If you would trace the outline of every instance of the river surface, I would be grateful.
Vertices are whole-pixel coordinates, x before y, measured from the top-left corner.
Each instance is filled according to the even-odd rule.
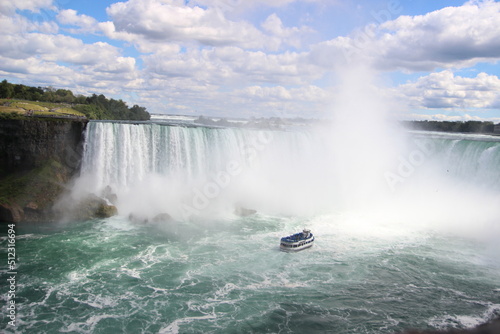
[[[323,137],[301,132],[176,127],[154,124],[93,123],[89,124],[81,180],[75,183],[75,192],[98,192],[108,185],[117,194],[119,215],[108,219],[16,226],[17,277],[16,296],[17,327],[8,326],[5,305],[0,330],[7,333],[392,333],[412,328],[425,329],[469,328],[500,315],[499,181],[500,143],[493,138],[412,133],[404,151],[398,151],[392,165],[366,162],[351,175],[337,176],[341,169],[335,159],[324,158],[335,153],[335,145],[325,145]],[[279,251],[279,238],[305,229],[311,229],[317,240],[312,248],[295,253]],[[2,300],[7,301],[7,262],[2,260]],[[242,218],[235,213],[235,207],[256,209],[256,213]],[[6,225],[2,225],[1,258],[6,259]],[[375,169],[380,179],[363,176]]]

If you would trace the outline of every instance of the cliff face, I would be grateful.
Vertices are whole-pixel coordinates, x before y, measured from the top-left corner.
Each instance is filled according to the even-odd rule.
[[[51,209],[56,199],[64,192],[66,183],[79,171],[83,142],[83,133],[87,123],[86,120],[31,119],[27,120],[0,120],[0,222],[39,221],[49,219]]]
[[[36,119],[31,120],[4,120],[0,121],[0,172],[7,173],[26,171],[43,165],[47,160],[52,159],[64,164],[69,169],[74,170],[78,168],[81,156],[83,139],[83,132],[88,121],[75,121],[48,119],[49,120]]]

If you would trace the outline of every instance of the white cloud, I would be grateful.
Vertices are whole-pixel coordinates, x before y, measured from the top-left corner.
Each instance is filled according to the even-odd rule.
[[[119,94],[124,86],[129,82],[137,79],[136,62],[134,58],[122,56],[119,49],[105,42],[99,42],[88,44],[77,38],[61,34],[51,33],[50,29],[46,32],[42,31],[43,24],[34,23],[19,15],[15,14],[10,17],[0,16],[0,26],[3,30],[3,37],[0,41],[0,74],[6,78],[15,77],[22,80],[29,85],[53,86],[72,89],[76,93],[87,93],[92,90],[97,92]],[[45,22],[49,27],[53,25],[58,26],[53,22]],[[57,33],[57,28],[51,30]]]
[[[41,9],[45,9],[54,10],[56,6],[53,6],[53,0],[24,0],[20,1],[6,0],[0,0],[0,13],[7,15],[11,15],[15,13],[16,10],[27,10],[38,13]]]
[[[112,96],[123,92],[124,87],[130,87],[133,83],[137,83],[137,73],[133,67],[134,64],[133,59],[123,58],[118,58],[118,61],[110,64],[103,63],[94,65],[84,65],[77,67],[72,67],[65,65],[61,65],[56,62],[43,60],[37,57],[30,57],[22,59],[11,58],[0,56],[0,75],[7,77],[14,75],[19,79],[21,79],[29,85],[53,86],[68,89],[72,89],[75,94],[87,94],[96,93]]]
[[[326,91],[316,86],[305,86],[295,87],[254,85],[238,89],[220,90],[217,86],[208,84],[202,85],[190,78],[182,77],[167,78],[163,77],[148,78],[148,89],[142,92],[142,99],[151,107],[158,112],[175,113],[202,113],[223,116],[244,117],[264,115],[271,116],[296,116],[319,115],[324,110],[328,96]]]
[[[55,62],[65,62],[77,65],[86,65],[110,62],[114,62],[119,55],[118,49],[104,42],[98,42],[91,44],[85,44],[79,39],[63,35],[52,35],[37,33],[24,34],[22,38],[18,38],[14,44],[10,40],[6,39],[0,41],[0,46],[3,55],[7,55],[12,58],[24,59],[36,55],[40,60]]]
[[[107,11],[112,20],[113,26],[102,27],[107,30],[107,37],[124,38],[137,44],[138,48],[142,48],[141,44],[148,43],[180,43],[186,45],[218,47],[225,46],[236,46],[246,49],[265,49],[275,51],[288,44],[298,48],[304,35],[313,31],[307,27],[285,27],[279,18],[274,14],[268,17],[262,26],[269,34],[263,32],[250,23],[242,20],[229,20],[213,3],[206,8],[190,5],[185,5],[183,1],[149,0],[128,0],[130,1],[116,3],[108,7]]]
[[[498,101],[500,101],[500,80],[497,76],[484,73],[480,73],[474,78],[455,76],[451,70],[447,70],[435,73],[421,77],[414,82],[405,84],[397,88],[398,93],[402,99],[408,100],[413,107],[426,108],[446,109],[453,108],[491,108],[498,107]]]
[[[76,26],[80,29],[70,29],[70,32],[74,34],[79,33],[91,33],[95,32],[98,25],[98,21],[90,16],[84,15],[78,15],[76,10],[69,9],[65,10],[61,10],[57,15],[57,19],[61,24],[66,25]]]
[[[298,48],[300,48],[302,43],[302,38],[306,35],[314,32],[314,30],[308,27],[299,27],[285,28],[281,20],[276,14],[272,14],[262,23],[262,27],[272,36],[276,37],[278,39],[278,43],[282,43],[288,45]]]
[[[494,62],[500,60],[500,24],[500,3],[489,1],[482,2],[470,2],[458,7],[447,7],[424,15],[414,16],[401,16],[395,19],[379,24],[372,23],[354,32],[349,36],[341,36],[314,46],[312,50],[311,57],[326,67],[338,66],[343,67],[346,63],[371,62],[376,69],[388,71],[400,70],[407,71],[430,71],[440,68],[452,68],[472,66],[479,62]]]
[[[488,1],[469,3],[459,7],[449,7],[420,16],[411,17],[403,16],[395,20],[382,24],[379,28],[383,34],[377,44],[382,48],[376,63],[382,68],[392,69],[431,70],[436,68],[465,67],[470,66],[480,61],[495,61],[500,59],[500,24],[500,3]]]
[[[234,47],[221,47],[213,49],[189,49],[184,52],[175,54],[158,52],[154,54],[143,57],[147,72],[166,77],[182,77],[191,78],[196,81],[221,86],[225,85],[238,86],[255,83],[268,83],[288,85],[295,84],[303,84],[319,77],[315,67],[306,63],[304,54],[291,52],[280,54],[269,54],[259,51],[249,51]]]
[[[311,80],[321,77],[317,67],[307,63],[306,53],[290,52],[271,54],[259,50],[277,50],[284,45],[300,46],[300,37],[312,31],[306,27],[285,27],[277,15],[271,15],[264,22],[260,30],[248,22],[230,20],[213,7],[203,8],[193,5],[185,5],[184,1],[166,0],[130,1],[111,5],[108,10],[111,21],[99,22],[93,17],[83,15],[72,9],[61,10],[55,18],[65,33],[76,34],[84,33],[101,34],[115,40],[131,43],[142,53],[143,70],[139,72],[134,58],[124,57],[121,50],[104,42],[88,44],[77,38],[55,33],[42,33],[31,26],[24,29],[21,35],[14,31],[1,41],[2,55],[7,57],[2,70],[22,73],[25,78],[51,70],[61,76],[64,71],[64,78],[59,78],[55,75],[45,77],[56,85],[66,83],[68,88],[75,87],[84,92],[96,91],[122,93],[120,89],[134,90],[140,94],[142,100],[159,108],[166,103],[171,106],[183,106],[184,110],[210,110],[221,113],[226,112],[226,105],[231,105],[235,110],[247,104],[250,99],[257,99],[259,90],[262,97],[248,110],[283,109],[288,102],[290,111],[311,100],[315,103],[324,97],[321,88],[309,84]],[[248,85],[255,90],[253,94],[243,88]],[[288,85],[307,85],[292,89]],[[275,85],[271,87],[259,86],[260,84]],[[25,20],[27,26],[32,23]]]
[[[31,57],[23,59],[16,59],[0,56],[0,73],[5,76],[15,74],[17,77],[28,81],[28,83],[33,82],[35,77],[38,78],[37,84],[45,83],[47,85],[57,85],[64,88],[73,86],[72,82],[82,76],[73,70],[65,66],[58,65],[54,63],[47,63],[35,57]]]
[[[51,21],[42,21],[38,22],[29,20],[21,15],[14,14],[13,16],[0,15],[0,30],[2,33],[2,39],[6,36],[11,36],[16,39],[23,38],[23,35],[36,31],[47,34],[53,34],[58,32],[58,27],[56,23]]]
[[[492,1],[471,1],[460,7],[448,7],[424,15],[400,17],[367,25],[347,35],[311,45],[312,29],[306,26],[286,26],[285,8],[296,2],[314,2],[325,4],[325,0],[190,0],[124,0],[108,6],[109,21],[103,22],[72,9],[56,10],[53,0],[0,1],[0,19],[1,38],[0,43],[0,75],[25,79],[27,83],[47,82],[84,92],[94,92],[137,97],[155,112],[165,111],[165,106],[181,112],[204,112],[218,114],[241,112],[250,114],[283,112],[298,115],[305,110],[318,114],[324,108],[330,91],[324,79],[329,72],[345,68],[347,64],[371,63],[378,71],[441,71],[423,76],[417,80],[392,89],[392,93],[415,108],[428,109],[473,109],[500,108],[500,84],[498,76],[481,73],[472,78],[455,75],[451,69],[470,66],[483,61],[493,62],[500,59],[500,3]],[[95,34],[102,42],[90,43],[77,34]],[[43,16],[34,19],[15,10],[39,11]],[[125,56],[132,46],[141,55],[136,58]],[[241,17],[251,17],[253,21],[245,21]]]
[[[136,63],[134,58],[128,57],[115,57],[113,62],[101,62],[95,65],[93,68],[94,71],[105,73],[134,73]]]
[[[292,96],[289,91],[285,88],[281,86],[271,87],[251,86],[244,89],[245,95],[249,97],[253,100],[257,99],[264,100],[276,100],[280,101],[285,100],[291,100]]]
[[[246,0],[194,0],[193,3],[203,6],[207,7],[209,6],[215,8],[220,11],[225,12],[235,12],[240,13],[251,10],[257,7],[269,7],[273,8],[282,7],[289,5],[295,2],[306,2],[315,3],[313,2],[321,3],[325,0],[271,0],[273,1],[265,0],[254,0],[250,1]],[[338,2],[337,0],[327,0],[332,4]]]
[[[190,7],[166,1],[152,0],[141,1],[137,0],[130,0],[126,2],[115,3],[108,8],[107,13],[113,20],[116,32],[125,32],[130,34],[139,35],[146,40],[160,42],[172,42],[195,43],[212,46],[239,45],[248,48],[260,48],[270,41],[259,30],[249,23],[245,22],[236,22],[228,20],[218,12],[212,9],[204,9],[200,7]]]
[[[267,86],[249,86],[235,93],[241,97],[248,98],[252,100],[271,101],[277,101],[301,103],[308,102],[320,103],[327,104],[328,94],[324,89],[312,85],[308,85],[298,88],[288,88],[281,86],[265,87]]]

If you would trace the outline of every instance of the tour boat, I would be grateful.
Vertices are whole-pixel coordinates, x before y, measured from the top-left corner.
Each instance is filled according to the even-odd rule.
[[[312,246],[314,242],[314,237],[310,230],[304,229],[302,232],[281,238],[280,247],[281,250],[290,251],[297,251],[302,250],[308,248]]]

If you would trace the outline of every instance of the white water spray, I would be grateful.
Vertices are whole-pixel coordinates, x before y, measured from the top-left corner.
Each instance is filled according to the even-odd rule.
[[[477,141],[464,135],[435,138],[405,131],[390,116],[392,103],[382,92],[379,85],[375,85],[375,73],[361,66],[355,69],[339,71],[341,79],[334,97],[333,110],[333,125],[330,137],[334,162],[332,172],[336,179],[339,191],[336,199],[340,206],[344,218],[359,229],[370,231],[376,226],[412,231],[419,230],[434,230],[466,237],[474,236],[483,239],[491,239],[491,235],[500,236],[499,218],[500,214],[500,172],[499,168],[500,144],[491,137]]]
[[[498,234],[500,180],[498,166],[500,162],[500,144],[494,141],[470,140],[465,136],[433,138],[404,132],[390,117],[389,101],[379,91],[370,71],[358,69],[345,75],[335,94],[332,125],[318,130],[269,131],[234,128],[215,128],[98,122],[89,122],[81,178],[76,182],[74,193],[92,192],[98,194],[108,185],[117,193],[119,214],[126,216],[132,214],[150,218],[158,214],[167,213],[180,221],[198,217],[223,217],[231,214],[239,207],[257,210],[262,213],[313,216],[331,213],[366,231],[373,231],[376,226],[390,226],[395,229],[411,231],[422,229],[458,233],[464,236],[490,237]]]

